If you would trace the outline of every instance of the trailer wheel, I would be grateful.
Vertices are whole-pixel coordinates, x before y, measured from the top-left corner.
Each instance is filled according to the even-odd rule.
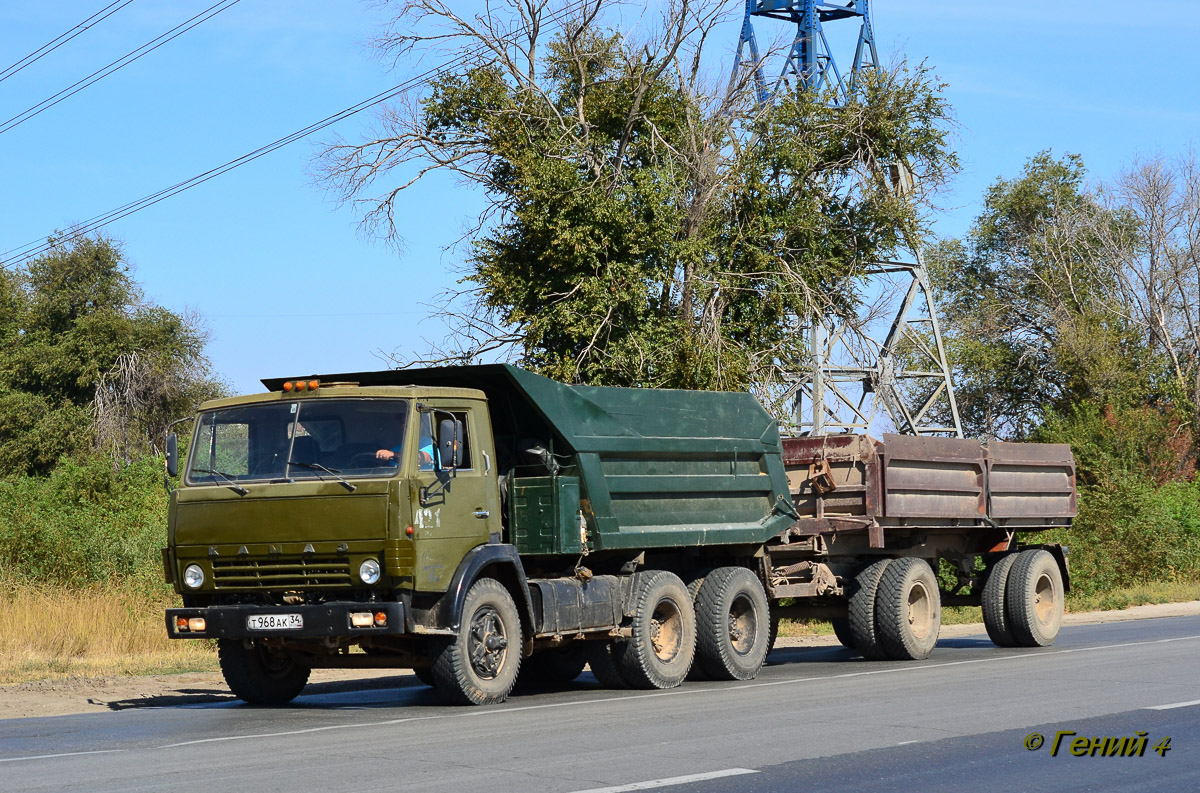
[[[893,560],[883,559],[872,564],[858,573],[853,580],[849,602],[848,617],[852,646],[869,660],[882,660],[886,658],[886,654],[879,642],[876,626],[876,604],[879,582]]]
[[[272,648],[261,642],[236,639],[219,639],[218,644],[218,659],[223,676],[233,694],[248,703],[256,705],[277,706],[285,704],[295,698],[305,686],[311,671],[308,667],[296,663],[289,654],[284,651]]]
[[[707,576],[696,597],[696,665],[701,666],[710,678],[722,680],[750,680],[757,675],[770,648],[770,609],[762,583],[749,569],[734,566],[719,568]]]
[[[500,582],[489,578],[481,578],[472,585],[465,598],[461,623],[455,637],[440,642],[433,648],[431,670],[435,688],[444,699],[455,704],[491,704],[504,701],[514,686],[521,662],[522,635],[518,612],[510,594]]]
[[[985,582],[981,595],[981,607],[984,624],[989,637],[998,647],[1017,647],[1006,605],[1006,591],[1011,569],[1019,554],[1009,554],[999,559],[992,567]]]
[[[668,571],[656,570],[638,574],[634,579],[631,594],[633,612],[630,639],[614,645],[614,657],[623,679],[633,687],[643,689],[664,689],[678,686],[685,679],[693,661],[696,642],[696,619],[694,609],[686,587],[676,575]]]
[[[573,642],[564,646],[543,650],[524,660],[518,677],[518,683],[527,686],[550,685],[562,685],[574,681],[582,672],[588,661],[585,649],[580,642]]]
[[[1018,645],[1027,647],[1048,646],[1053,643],[1061,626],[1064,608],[1064,588],[1060,570],[1054,557],[1046,551],[1030,549],[1017,554],[1008,575],[1005,600],[1013,636]]]
[[[833,618],[831,621],[833,631],[837,639],[842,646],[851,649],[855,649],[853,635],[850,628],[850,622],[848,617],[844,618]]]
[[[937,580],[929,564],[922,558],[906,557],[893,561],[879,582],[876,604],[876,621],[879,643],[890,658],[898,660],[922,660],[929,656],[937,642],[941,621],[940,593]]]
[[[586,653],[587,661],[592,673],[602,688],[619,690],[628,689],[630,685],[621,674],[615,658],[615,643],[610,641],[590,641]]]

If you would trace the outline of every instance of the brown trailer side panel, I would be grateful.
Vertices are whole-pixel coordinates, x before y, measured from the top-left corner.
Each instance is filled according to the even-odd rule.
[[[978,441],[952,438],[920,437],[885,434],[883,439],[884,485],[883,516],[890,518],[979,518],[987,513],[987,465],[985,451]]]
[[[1025,520],[1074,517],[1076,513],[1075,466],[1070,447],[1064,444],[1043,444],[1009,443],[994,441],[988,445],[989,471],[990,514],[993,519],[1018,524]]]

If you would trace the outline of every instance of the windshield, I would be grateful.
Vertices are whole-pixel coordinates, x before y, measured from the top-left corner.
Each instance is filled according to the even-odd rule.
[[[187,481],[194,484],[218,484],[231,482],[314,479],[332,479],[355,476],[389,476],[398,470],[409,408],[408,401],[392,399],[311,399],[302,401],[261,404],[212,411],[202,414],[189,462]]]

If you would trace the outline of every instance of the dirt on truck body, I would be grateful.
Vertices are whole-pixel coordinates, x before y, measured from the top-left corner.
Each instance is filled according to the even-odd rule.
[[[1075,509],[1073,460],[1067,447],[888,436],[780,438],[774,421],[750,394],[567,386],[505,364],[264,380],[270,393],[213,401],[200,408],[181,485],[173,490],[163,568],[184,602],[165,616],[172,638],[217,638],[222,670],[233,692],[251,703],[283,704],[302,691],[311,669],[323,667],[411,667],[450,702],[481,704],[504,700],[520,677],[545,683],[572,680],[588,665],[606,687],[668,688],[694,677],[747,680],[757,675],[783,613],[831,617],[841,641],[869,658],[920,659],[936,644],[942,603],[981,603],[992,640],[1005,645],[1048,645],[1057,633],[1069,578],[1064,548],[1018,543],[1017,533],[1069,526]],[[955,584],[943,591],[935,570],[954,569]]]

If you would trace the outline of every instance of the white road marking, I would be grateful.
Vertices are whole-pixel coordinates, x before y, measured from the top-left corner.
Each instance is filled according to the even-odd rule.
[[[1200,705],[1200,700],[1190,701],[1153,706],[1149,706],[1143,709],[1156,710],[1166,710],[1185,707]]]
[[[755,770],[742,768],[733,768],[723,770],[662,779],[639,782],[623,785],[588,789],[574,793],[624,793],[628,791],[636,791],[690,783],[734,776],[759,773]]]
[[[896,744],[896,746],[901,746],[913,744],[920,742],[917,740],[909,740],[911,741],[907,741],[901,742]]]
[[[43,755],[6,758],[0,758],[0,763],[22,761],[67,757],[85,755],[91,755],[107,753],[117,753],[127,751],[122,749],[113,749],[109,750],[99,750],[76,752],[51,754]]]

